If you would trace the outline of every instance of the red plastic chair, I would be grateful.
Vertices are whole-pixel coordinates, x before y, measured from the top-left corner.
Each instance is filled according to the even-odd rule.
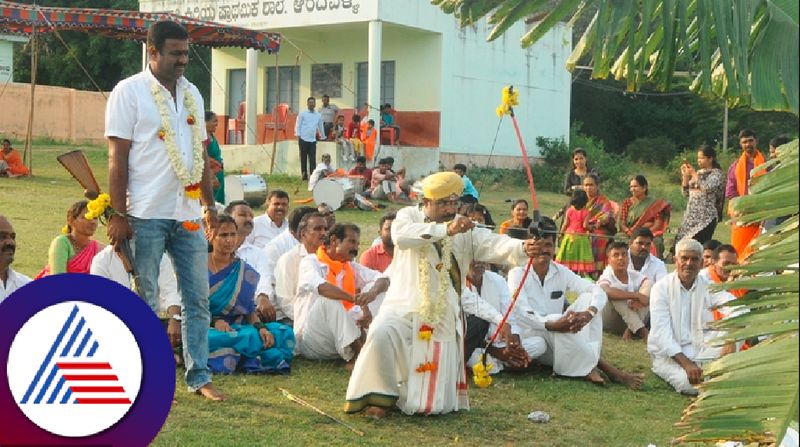
[[[265,123],[262,141],[266,140],[267,132],[270,130],[276,130],[282,132],[283,138],[287,138],[286,130],[287,118],[289,109],[289,105],[286,103],[280,103],[274,108],[273,113],[267,116],[267,120]]]
[[[381,127],[380,131],[381,139],[381,144],[396,145],[396,129],[392,127]],[[384,142],[388,140],[388,144]]]

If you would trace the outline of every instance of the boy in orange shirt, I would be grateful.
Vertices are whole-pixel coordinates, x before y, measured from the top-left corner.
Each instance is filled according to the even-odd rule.
[[[368,161],[372,161],[374,156],[375,147],[376,145],[378,132],[375,128],[375,121],[371,119],[367,121],[366,129],[361,133],[361,140],[364,144],[365,150],[365,155]]]

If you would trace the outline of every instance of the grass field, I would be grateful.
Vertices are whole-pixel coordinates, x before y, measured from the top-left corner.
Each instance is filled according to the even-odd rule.
[[[549,370],[544,369],[518,374],[500,374],[489,389],[470,388],[471,412],[437,417],[403,417],[395,414],[377,423],[357,415],[345,415],[341,412],[348,376],[341,363],[324,363],[297,359],[289,376],[237,376],[216,377],[215,382],[231,399],[220,404],[210,404],[186,392],[179,373],[177,402],[154,445],[376,445],[532,445],[565,446],[605,445],[624,446],[667,445],[676,432],[672,426],[690,400],[676,394],[649,371],[649,361],[643,342],[623,343],[617,336],[605,335],[604,358],[630,371],[645,373],[647,377],[642,391],[633,392],[615,385],[602,388],[579,381],[551,377]],[[11,220],[17,233],[17,254],[13,268],[31,277],[44,265],[50,240],[58,234],[70,204],[81,199],[82,189],[55,160],[55,156],[74,148],[54,145],[34,146],[34,177],[27,179],[0,179],[0,212]],[[507,217],[508,205],[504,199],[529,197],[526,185],[486,185],[481,197],[499,223]],[[337,211],[337,222],[355,222],[362,227],[362,249],[368,246],[377,233],[377,220],[381,214],[352,210]],[[277,387],[283,387],[334,416],[339,417],[367,433],[363,438],[319,415],[284,398]],[[299,177],[268,177],[269,189],[286,189],[294,199],[310,197]],[[106,155],[103,147],[84,147],[101,187],[107,186]],[[564,202],[563,196],[540,192],[539,199],[543,214],[552,215]],[[547,411],[553,418],[548,424],[532,424],[525,416],[535,410]],[[652,185],[666,178],[663,173],[643,168]],[[721,240],[728,240],[727,227],[720,226],[715,235]],[[682,220],[682,212],[673,213],[672,224],[676,228]],[[102,226],[97,233],[98,240],[106,241]]]

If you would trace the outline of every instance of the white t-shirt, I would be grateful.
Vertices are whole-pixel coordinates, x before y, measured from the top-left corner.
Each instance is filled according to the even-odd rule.
[[[315,186],[320,179],[323,178],[323,174],[327,175],[333,172],[333,169],[330,164],[327,164],[323,162],[319,162],[316,166],[309,179],[308,191],[313,191]]]
[[[8,267],[7,272],[7,279],[5,283],[0,280],[0,302],[3,301],[12,293],[32,280],[25,275],[19,273]]]
[[[596,283],[601,286],[605,285],[613,288],[630,292],[638,292],[645,280],[649,280],[646,276],[636,271],[628,270],[628,282],[624,283],[615,275],[612,267],[607,265]]]
[[[143,71],[119,82],[108,98],[105,115],[105,136],[131,140],[131,146],[128,159],[127,212],[131,216],[146,219],[196,220],[202,217],[199,200],[189,198],[170,163],[165,143],[159,136],[162,126],[160,112],[152,93],[153,86],[157,85],[164,96],[171,99],[166,102],[170,113],[170,126],[175,134],[175,141],[180,158],[188,171],[192,171],[192,126],[199,126],[202,141],[207,138],[204,122],[204,105],[202,97],[196,87],[183,77],[178,79],[176,90],[177,100],[173,101],[170,93],[157,80],[148,68]],[[191,94],[194,98],[196,114],[193,125],[188,124],[189,112],[183,103],[185,94]]]

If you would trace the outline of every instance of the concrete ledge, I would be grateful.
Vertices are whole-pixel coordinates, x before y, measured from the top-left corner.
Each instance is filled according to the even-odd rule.
[[[391,155],[395,160],[395,167],[406,167],[408,180],[415,180],[439,170],[439,148],[431,148],[400,146],[381,146],[376,152],[376,158],[383,158]],[[252,173],[269,174],[272,156],[273,144],[261,145],[222,145],[221,149],[226,171],[239,171],[246,170]],[[294,176],[300,176],[298,143],[295,139],[277,142],[273,174],[284,174]],[[345,162],[337,151],[336,144],[332,142],[317,142],[317,162],[326,153],[337,156],[331,158],[334,168],[340,168],[348,170],[354,166],[353,162]]]
[[[473,167],[486,168],[486,167],[517,170],[518,169],[523,169],[523,157],[519,156],[496,155],[492,155],[490,159],[488,155],[481,155],[457,153],[442,153],[440,157],[441,163],[447,169],[451,169],[454,164],[459,163],[465,164],[468,168]],[[542,157],[528,157],[532,164],[536,164],[542,162]]]

